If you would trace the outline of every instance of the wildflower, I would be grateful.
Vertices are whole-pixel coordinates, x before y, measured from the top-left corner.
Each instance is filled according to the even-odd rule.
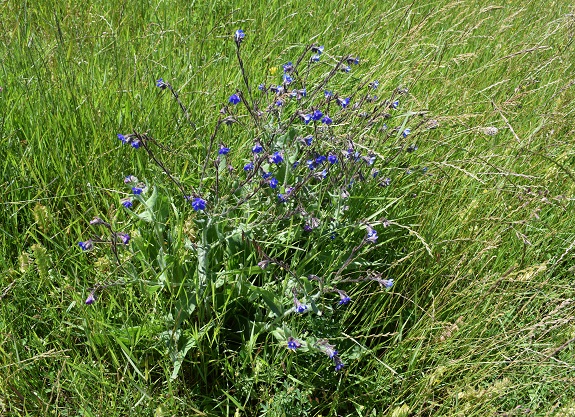
[[[372,82],[369,85],[369,87],[373,89],[377,89],[379,85],[379,81],[376,80]]]
[[[347,59],[346,57],[346,62],[349,64],[359,65],[359,57],[348,57]]]
[[[129,243],[130,237],[128,234],[119,232],[120,233],[116,233],[116,235],[124,245],[127,245]]]
[[[133,203],[131,197],[126,197],[120,200],[122,206],[126,208],[131,208],[133,207]]]
[[[351,67],[346,65],[343,66],[341,66],[340,69],[343,73],[344,72],[349,73],[351,71]]]
[[[122,141],[123,144],[127,144],[129,139],[129,138],[122,134],[117,134],[118,139]]]
[[[330,153],[327,158],[328,162],[333,165],[334,164],[336,164],[338,160],[336,155]]]
[[[161,78],[156,81],[156,87],[157,87],[163,90],[167,88],[168,88],[168,84],[165,82],[164,82],[163,78]]]
[[[379,172],[378,170],[374,168],[373,170],[372,168],[371,174],[373,178],[376,178],[378,176]]]
[[[239,29],[237,30],[236,31],[234,37],[235,42],[239,45],[245,37],[245,34],[243,30]]]
[[[272,173],[270,172],[262,172],[262,178],[265,180],[271,177],[272,175]]]
[[[284,74],[283,77],[283,82],[287,85],[291,84],[293,82],[293,78],[289,75],[288,74]]]
[[[341,360],[339,356],[335,356],[333,359],[335,366],[335,371],[337,372],[341,370],[345,366],[343,362]]]
[[[271,156],[270,157],[270,162],[275,164],[279,164],[283,162],[283,160],[284,160],[282,155],[281,152],[277,151]]]
[[[287,347],[290,349],[295,351],[297,348],[301,347],[301,343],[294,338],[290,336],[288,339],[287,343]]]
[[[308,146],[312,146],[313,136],[309,135],[311,136],[308,136],[304,138],[303,139],[304,143]]]
[[[244,171],[250,171],[254,169],[254,164],[251,162],[250,162],[246,164],[243,168]]]
[[[313,62],[319,62],[320,58],[320,55],[319,54],[315,54],[313,55],[312,55],[310,59],[312,63]]]
[[[317,121],[321,119],[323,115],[323,113],[318,109],[316,109],[312,114],[312,120]]]
[[[309,123],[312,119],[313,118],[312,114],[305,114],[307,115],[303,115],[303,120],[306,125],[309,124]]]
[[[315,162],[318,166],[319,165],[326,161],[328,159],[325,156],[321,155],[320,155],[316,157]]]
[[[132,175],[125,177],[124,182],[126,184],[132,183],[136,183],[138,182],[138,178]]]
[[[306,223],[305,225],[304,223],[303,230],[306,232],[311,232],[313,230],[311,226],[310,225]]]
[[[96,216],[89,222],[91,226],[92,225],[103,225],[108,224],[105,222],[100,218]]]
[[[270,187],[273,189],[277,188],[278,184],[278,181],[275,177],[271,179],[269,183]]]
[[[294,67],[291,61],[283,65],[283,69],[284,73],[288,74],[293,72],[294,71]]]
[[[369,155],[364,157],[363,156],[364,161],[370,166],[374,164],[376,159],[376,156],[372,154]]]
[[[406,150],[409,153],[415,152],[418,148],[419,147],[415,144],[410,145]]]
[[[298,167],[300,163],[300,161],[295,161],[292,165],[292,169],[294,169]]]
[[[405,139],[411,132],[411,129],[410,128],[406,128],[402,133],[402,135]]]
[[[222,155],[226,155],[230,152],[230,148],[225,146],[224,144],[220,144],[220,148],[218,152],[218,154]]]
[[[279,192],[278,197],[279,202],[283,203],[287,201],[288,197],[288,195],[280,193]]]
[[[338,98],[337,100],[338,104],[343,108],[345,108],[349,105],[350,99],[349,97],[344,99]]]
[[[132,187],[132,191],[134,195],[141,195],[143,191],[143,188],[138,186],[134,186],[136,187]]]
[[[270,86],[270,90],[277,95],[280,95],[284,93],[284,91],[285,91],[283,86]]]
[[[324,46],[323,45],[321,46],[314,45],[310,47],[311,51],[319,55],[321,55],[322,54],[324,50]]]
[[[390,185],[391,181],[392,180],[388,177],[383,179],[379,182],[379,186],[386,187]]]
[[[351,299],[345,292],[341,290],[337,290],[338,293],[340,297],[340,301],[337,303],[340,305],[347,305],[351,300]]]
[[[86,306],[87,305],[90,305],[94,303],[96,301],[95,294],[94,292],[91,292],[85,301]]]
[[[338,351],[336,350],[334,345],[329,344],[329,343],[326,339],[322,339],[317,342],[320,347],[323,348],[324,353],[331,359],[332,359],[338,355]]]
[[[229,102],[232,104],[237,105],[241,100],[241,98],[236,94],[232,94],[229,98]]]
[[[397,109],[399,105],[399,100],[395,100],[395,101],[391,103],[390,107],[393,109]]]
[[[332,123],[332,119],[328,116],[327,115],[323,117],[321,121],[323,121],[321,122],[327,125],[330,125]]]
[[[82,241],[78,242],[79,247],[84,251],[88,251],[94,248],[93,241],[90,239],[86,241]]]
[[[300,302],[294,294],[294,299],[295,311],[298,313],[304,313],[308,308],[308,306]]]
[[[325,170],[323,170],[319,173],[315,175],[317,178],[321,179],[325,179],[327,175],[327,170],[323,169]]]
[[[192,200],[191,204],[194,211],[198,211],[205,210],[206,206],[206,201],[200,197],[197,197]]]
[[[297,90],[298,95],[297,98],[298,100],[302,98],[300,97],[306,97],[307,93],[306,89],[304,87],[303,89]]]
[[[380,284],[386,287],[387,288],[391,288],[393,286],[394,282],[394,280],[392,279],[382,279],[381,281],[380,279]]]
[[[252,149],[252,152],[255,153],[261,153],[263,151],[263,147],[261,145],[259,141],[256,141]]]
[[[376,243],[378,236],[376,230],[372,228],[368,225],[367,228],[367,234],[365,240],[372,243]]]
[[[324,90],[324,96],[326,99],[331,98],[333,97],[333,93],[332,91]]]
[[[263,92],[267,91],[266,90],[265,84],[263,83],[262,83],[258,85],[258,89]]]
[[[316,165],[315,166],[315,161],[313,160],[307,160],[306,163],[309,169],[311,170],[315,169]]]
[[[279,107],[283,106],[284,103],[283,100],[277,100],[275,103],[276,106]]]

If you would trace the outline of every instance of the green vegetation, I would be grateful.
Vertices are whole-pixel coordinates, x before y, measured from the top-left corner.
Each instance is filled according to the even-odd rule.
[[[575,109],[575,10],[565,2],[414,2],[253,2],[237,8],[227,2],[98,2],[1,1],[0,156],[0,415],[125,416],[253,415],[462,416],[575,416],[574,287],[575,217],[571,215],[575,191],[574,113]],[[214,207],[225,207],[213,189],[234,190],[254,139],[254,130],[224,126],[207,159],[211,134],[230,95],[246,87],[237,60],[233,33],[240,28],[247,34],[241,46],[244,69],[255,97],[258,83],[279,83],[283,63],[296,60],[311,43],[326,46],[316,79],[319,83],[342,56],[360,56],[360,64],[334,78],[335,87],[350,96],[377,78],[379,95],[391,97],[398,87],[407,88],[392,125],[412,128],[412,136],[366,134],[357,144],[382,156],[375,165],[392,180],[388,188],[357,180],[349,199],[337,206],[339,191],[311,181],[308,194],[328,203],[313,208],[323,216],[332,216],[339,237],[332,242],[329,218],[309,234],[302,233],[300,220],[268,221],[289,209],[268,198],[250,202],[202,228]],[[353,301],[337,307],[337,294],[322,294],[322,317],[315,310],[278,318],[289,308],[290,274],[301,282],[298,296],[311,294],[317,283],[300,277],[332,275],[358,245],[360,254],[345,271],[350,281],[375,269],[396,282],[390,290],[366,281],[345,287]],[[155,149],[174,176],[196,191],[205,179],[201,194],[208,202],[206,213],[194,211],[145,150],[122,146],[116,133],[146,132],[164,147]],[[96,232],[87,224],[96,215],[133,236],[129,246],[118,248],[117,257],[104,245],[85,253],[77,245]],[[150,186],[131,214],[119,205],[128,188],[122,178],[134,174]],[[218,178],[212,163],[202,179],[202,167],[214,158],[221,140],[233,150],[226,160],[236,171]],[[346,367],[338,372],[312,341],[323,336],[338,348]],[[154,84],[161,77],[177,90],[194,124],[187,123],[177,102]],[[360,122],[349,119],[333,128],[338,138],[359,130]],[[377,245],[365,244],[366,221],[380,233]],[[284,342],[291,333],[306,346],[293,353]],[[97,292],[93,305],[84,304],[94,286],[113,283]],[[267,255],[277,261],[264,271],[256,265]],[[242,127],[250,124],[246,110],[239,107]]]

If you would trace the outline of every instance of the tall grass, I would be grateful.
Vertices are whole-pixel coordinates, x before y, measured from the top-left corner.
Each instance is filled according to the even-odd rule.
[[[7,1],[1,4],[0,159],[1,172],[0,381],[0,415],[356,415],[365,416],[450,415],[573,415],[573,261],[574,123],[573,8],[564,2],[506,2],[498,6],[475,2],[319,2],[250,3],[237,8],[226,2],[68,3]],[[349,206],[377,208],[396,224],[368,262],[379,263],[396,282],[391,293],[366,284],[352,293],[353,303],[337,317],[338,343],[348,347],[346,369],[337,374],[311,357],[289,354],[273,335],[251,338],[249,327],[235,337],[228,334],[237,319],[224,313],[240,310],[242,300],[221,295],[219,312],[204,323],[185,322],[187,335],[200,343],[190,347],[175,379],[174,362],[162,340],[180,301],[175,295],[163,296],[142,282],[108,291],[92,306],[83,305],[91,287],[114,271],[107,256],[89,258],[76,247],[93,215],[116,216],[118,181],[132,173],[167,184],[144,153],[128,153],[115,138],[117,132],[146,131],[171,150],[166,163],[181,178],[195,184],[197,168],[204,164],[205,148],[222,105],[243,81],[235,60],[233,32],[240,27],[247,32],[242,56],[252,85],[274,80],[273,69],[295,58],[308,43],[321,43],[335,56],[358,54],[362,61],[349,79],[367,80],[384,73],[379,89],[389,92],[399,86],[409,89],[408,110],[426,110],[440,126],[417,136],[417,151],[403,154],[388,169],[393,181],[385,194],[367,188]],[[154,86],[160,76],[175,85],[197,128],[187,124],[178,105]],[[169,224],[182,235],[197,235],[190,218],[182,217]],[[384,156],[394,151],[398,143],[371,143]],[[228,260],[230,268],[247,260],[234,256]],[[117,226],[133,227],[126,217]],[[278,244],[277,256],[289,256]],[[235,146],[252,139],[239,136]]]

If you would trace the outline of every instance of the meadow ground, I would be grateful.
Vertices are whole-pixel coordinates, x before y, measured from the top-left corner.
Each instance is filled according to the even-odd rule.
[[[0,415],[123,416],[127,415],[492,416],[575,416],[575,290],[573,284],[575,240],[574,192],[575,9],[566,1],[474,1],[250,2],[241,5],[223,1],[7,1],[0,2],[0,171]],[[163,144],[166,167],[184,183],[196,187],[210,154],[208,144],[221,109],[238,88],[248,95],[237,60],[234,32],[243,28],[242,57],[249,85],[277,83],[283,67],[313,43],[325,46],[321,66],[348,56],[361,57],[350,73],[338,74],[337,88],[379,80],[378,94],[391,97],[398,88],[405,88],[397,114],[423,121],[405,142],[400,134],[382,141],[370,133],[355,141],[383,156],[382,172],[393,180],[388,187],[358,185],[347,203],[346,225],[385,216],[392,224],[378,223],[379,242],[348,266],[358,272],[374,267],[395,280],[391,290],[368,284],[347,288],[353,302],[318,315],[275,314],[285,294],[275,297],[276,278],[257,272],[257,261],[245,239],[257,241],[281,263],[274,271],[301,276],[341,264],[364,229],[354,235],[342,226],[340,243],[322,240],[319,228],[303,241],[300,224],[283,223],[281,231],[268,232],[258,222],[278,204],[251,201],[244,211],[230,210],[230,221],[245,224],[210,261],[210,275],[201,271],[202,216],[177,198],[177,189],[141,149],[135,151],[117,141],[116,133],[147,132]],[[148,232],[145,220],[118,210],[123,178],[131,173],[145,179],[166,195],[161,204],[170,214]],[[131,233],[133,242],[116,261],[132,265],[130,270],[113,267],[116,260],[104,249],[85,254],[79,247],[96,215]],[[339,372],[311,346],[312,335],[324,332],[338,347],[346,366]],[[232,151],[251,142],[250,129],[223,132]],[[190,125],[168,92],[155,86],[159,77],[170,82],[189,111]],[[289,328],[310,344],[308,352],[292,352],[283,345]],[[108,278],[121,283],[101,292],[92,306],[83,303],[93,287]],[[195,285],[206,285],[206,297],[185,303]],[[243,159],[232,152],[227,160],[242,174]],[[194,286],[183,283],[193,275]]]

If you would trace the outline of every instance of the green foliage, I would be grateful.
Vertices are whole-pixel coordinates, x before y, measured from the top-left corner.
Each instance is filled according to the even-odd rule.
[[[467,2],[254,3],[237,8],[228,2],[64,3],[2,2],[0,121],[0,169],[2,181],[0,232],[0,414],[13,415],[378,415],[569,415],[572,408],[573,272],[573,117],[573,9],[565,3],[509,2],[491,7]],[[333,212],[334,222],[323,222],[313,241],[304,237],[300,223],[284,220],[281,232],[270,227],[275,201],[266,213],[251,203],[208,225],[207,217],[193,212],[145,153],[121,147],[115,136],[117,132],[145,132],[162,143],[166,166],[181,182],[198,189],[209,140],[223,102],[244,82],[237,68],[232,36],[239,27],[246,31],[242,57],[251,85],[277,83],[282,64],[295,58],[309,42],[323,43],[331,56],[359,55],[362,63],[334,88],[350,96],[355,85],[381,74],[379,90],[389,92],[401,85],[409,88],[409,98],[401,101],[401,115],[426,109],[438,127],[417,136],[415,152],[399,152],[385,169],[392,186],[380,189],[359,182],[348,200],[342,201],[339,190],[325,190],[309,212],[320,218]],[[394,291],[384,292],[374,283],[347,283],[352,303],[344,308],[322,308],[323,315],[289,315],[290,278],[276,265],[262,271],[252,241],[256,240],[268,256],[288,264],[311,295],[318,287],[308,274],[322,276],[342,265],[366,232],[354,226],[365,220],[378,229],[380,244],[347,266],[352,279],[368,269],[385,271],[396,280]],[[76,243],[107,230],[86,225],[96,215],[133,237],[128,247],[117,247],[123,271],[108,246],[83,254]],[[130,190],[117,185],[130,173],[145,179],[151,188],[130,213],[119,202]],[[361,143],[388,158],[413,143],[374,135]],[[345,354],[346,367],[340,374],[313,344],[325,336]],[[225,126],[218,137],[234,149],[249,149],[255,137],[248,131]],[[174,84],[196,127],[188,124],[178,104],[153,86],[160,76]],[[280,149],[300,133],[288,130],[274,139]],[[295,354],[284,347],[290,336],[302,338],[302,347]],[[92,307],[83,302],[97,284],[105,285]],[[248,161],[239,153],[229,157],[236,169]],[[216,172],[211,169],[206,189],[213,187]],[[393,223],[387,229],[377,222],[384,216]],[[230,180],[222,190],[238,187]],[[330,240],[332,229],[342,240]]]

